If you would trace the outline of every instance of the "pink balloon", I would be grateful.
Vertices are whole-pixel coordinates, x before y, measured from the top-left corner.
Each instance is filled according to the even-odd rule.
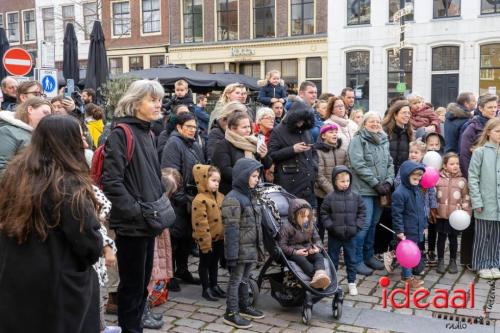
[[[425,166],[425,171],[421,179],[420,183],[423,188],[427,189],[431,188],[435,186],[439,180],[440,176],[438,170],[432,167],[428,166],[426,168]]]
[[[406,239],[398,243],[396,250],[396,256],[397,260],[400,264],[402,266],[406,268],[412,268],[416,267],[419,263],[421,259],[421,252],[419,248],[416,243],[410,240]]]

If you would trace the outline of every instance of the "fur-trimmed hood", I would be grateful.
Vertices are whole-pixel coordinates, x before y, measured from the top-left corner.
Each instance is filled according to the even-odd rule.
[[[287,127],[290,132],[297,132],[300,130],[308,130],[314,128],[315,120],[314,113],[311,107],[301,101],[295,101],[289,109],[283,122]],[[301,121],[305,123],[299,128],[297,128],[297,123]]]
[[[20,120],[15,118],[15,112],[9,111],[0,111],[0,126],[2,126],[1,122],[4,122],[11,125],[25,130],[31,132],[33,131],[33,128],[29,125]]]
[[[463,118],[468,119],[472,117],[472,113],[466,110],[460,105],[456,103],[450,103],[447,108],[446,116],[445,114],[446,119],[452,120],[458,118]]]

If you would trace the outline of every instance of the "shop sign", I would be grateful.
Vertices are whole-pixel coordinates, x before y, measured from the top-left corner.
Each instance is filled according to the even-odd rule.
[[[231,55],[232,57],[245,56],[252,56],[256,53],[254,49],[244,48],[233,48],[235,47],[231,48]]]

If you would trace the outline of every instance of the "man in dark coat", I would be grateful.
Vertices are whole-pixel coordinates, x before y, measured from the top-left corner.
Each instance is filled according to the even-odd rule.
[[[1,88],[3,96],[3,100],[1,104],[1,110],[6,110],[13,111],[17,105],[17,96],[16,94],[18,83],[13,77],[7,76],[1,82]]]
[[[461,92],[458,97],[456,103],[450,103],[447,108],[447,111],[445,115],[444,132],[444,136],[446,141],[445,146],[445,153],[452,152],[458,153],[459,151],[460,128],[472,117],[472,111],[476,108],[477,100],[473,93],[469,92]]]
[[[316,205],[316,199],[314,193],[315,167],[313,153],[311,149],[313,144],[310,129],[313,128],[315,120],[313,112],[310,111],[310,106],[301,101],[296,101],[291,107],[285,118],[271,133],[269,144],[269,155],[275,164],[275,182],[297,197],[307,200],[315,209]]]

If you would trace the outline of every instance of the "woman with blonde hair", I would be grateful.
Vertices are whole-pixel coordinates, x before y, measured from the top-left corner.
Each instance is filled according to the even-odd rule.
[[[219,118],[219,115],[225,105],[230,102],[241,102],[242,94],[244,89],[246,89],[245,86],[239,83],[233,83],[226,86],[219,100],[216,104],[213,110],[210,114],[210,117],[208,127],[210,133],[214,121]]]
[[[281,79],[281,75],[280,71],[276,70],[270,70],[267,74],[264,80],[261,80],[257,83],[262,86],[259,92],[258,101],[265,106],[269,107],[273,103],[278,101],[284,104],[286,102],[287,92],[286,88],[283,83]]]
[[[17,107],[15,113],[11,111],[0,111],[0,173],[5,169],[8,162],[23,148],[27,146],[30,142],[33,130],[35,129],[42,118],[52,113],[53,109],[52,105],[47,101],[39,97],[33,97],[28,99]]]

